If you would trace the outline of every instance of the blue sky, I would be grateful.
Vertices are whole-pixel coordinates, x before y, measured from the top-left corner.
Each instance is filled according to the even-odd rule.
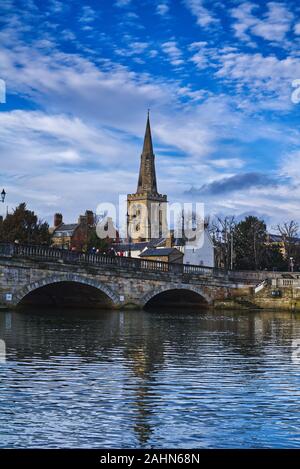
[[[0,185],[5,187],[10,209],[23,200],[43,218],[51,222],[54,211],[62,211],[66,221],[72,221],[86,209],[95,209],[100,202],[116,201],[118,193],[127,194],[136,190],[139,163],[147,111],[150,106],[156,159],[159,191],[168,195],[170,201],[200,201],[205,203],[206,213],[242,215],[254,213],[265,218],[270,227],[281,221],[292,219],[300,220],[300,104],[292,103],[293,81],[300,78],[300,7],[296,1],[269,2],[184,0],[126,0],[74,1],[46,0],[0,0],[0,78],[6,81],[8,101],[0,106],[0,146],[1,162]]]

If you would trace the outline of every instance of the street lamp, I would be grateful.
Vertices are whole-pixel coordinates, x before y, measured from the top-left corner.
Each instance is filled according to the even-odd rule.
[[[6,195],[6,193],[4,189],[3,189],[1,193],[1,202],[4,203]]]
[[[132,258],[131,257],[131,244],[130,227],[130,216],[128,212],[127,213],[127,236],[129,247],[128,253],[128,257]]]
[[[230,242],[231,240],[230,249],[230,268],[232,272],[233,269],[233,253],[234,255],[233,248],[233,240],[234,242],[233,235],[233,231],[230,231],[230,239],[231,237]]]

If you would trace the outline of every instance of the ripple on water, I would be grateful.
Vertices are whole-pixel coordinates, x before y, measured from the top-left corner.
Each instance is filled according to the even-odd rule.
[[[77,311],[72,314],[60,311],[39,313],[0,313],[0,338],[6,340],[7,360],[0,363],[0,447],[41,447],[45,448],[70,447],[92,448],[103,447],[160,447],[211,448],[300,447],[300,442],[300,385],[300,365],[292,361],[293,340],[300,337],[300,319],[295,315],[266,313],[218,313],[184,314],[132,312],[101,312]]]

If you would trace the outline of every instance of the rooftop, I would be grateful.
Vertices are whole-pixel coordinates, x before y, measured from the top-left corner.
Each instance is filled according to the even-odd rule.
[[[141,251],[148,247],[155,247],[159,246],[165,242],[165,238],[159,238],[157,239],[151,239],[153,240],[147,242],[127,243],[120,243],[112,245],[117,252],[134,251]]]
[[[178,254],[183,256],[183,255],[178,249],[174,248],[150,248],[140,254],[140,257],[150,257],[165,256],[169,256],[174,253]]]
[[[65,236],[72,235],[74,231],[78,226],[78,224],[77,223],[69,224],[65,224],[63,223],[60,225],[54,230],[53,235],[56,236]]]

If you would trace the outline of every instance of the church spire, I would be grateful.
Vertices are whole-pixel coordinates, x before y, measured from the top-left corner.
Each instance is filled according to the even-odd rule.
[[[150,120],[149,113],[149,109],[148,111],[146,127],[145,135],[144,140],[143,150],[143,154],[153,154],[153,149],[151,131]]]
[[[157,194],[157,187],[155,167],[155,156],[153,150],[151,131],[149,112],[148,110],[147,122],[144,140],[143,149],[141,156],[140,170],[137,191],[137,193],[146,193]]]

